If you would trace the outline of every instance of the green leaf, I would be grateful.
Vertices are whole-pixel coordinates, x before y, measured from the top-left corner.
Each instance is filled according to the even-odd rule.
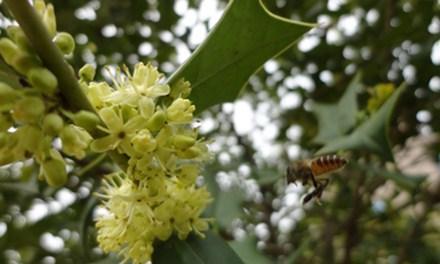
[[[229,246],[225,241],[215,234],[208,230],[204,239],[195,236],[191,236],[186,240],[181,240],[175,237],[172,238],[156,247],[151,261],[156,264],[160,264],[162,263],[167,264],[171,263],[176,264],[182,263],[195,264],[209,263],[210,264],[227,264],[244,263]]]
[[[206,209],[204,213],[204,216],[215,219],[215,224],[223,228],[229,227],[231,223],[234,219],[242,217],[244,212],[242,206],[244,198],[243,192],[237,187],[233,187],[226,191],[221,190],[216,182],[215,177],[217,171],[222,169],[218,166],[213,166],[206,169],[205,174],[205,179],[206,185],[208,189],[212,196],[213,200]]]
[[[322,154],[334,152],[341,150],[366,150],[381,155],[386,160],[392,161],[393,157],[388,138],[388,132],[391,116],[397,101],[400,96],[405,89],[405,85],[402,84],[382,106],[378,111],[373,114],[370,118],[363,123],[354,131],[349,135],[338,138],[330,142],[318,151],[317,154]],[[334,124],[338,126],[338,123]]]
[[[182,78],[192,83],[191,99],[199,112],[213,105],[235,99],[250,76],[265,62],[293,45],[295,41],[315,25],[288,20],[271,14],[259,0],[231,0],[222,18],[207,38],[193,54],[188,61],[181,66],[170,79],[168,83],[172,84]]]
[[[248,236],[243,240],[230,242],[229,244],[233,249],[241,258],[245,263],[260,264],[266,264],[273,263],[273,260],[270,259],[259,250],[258,250],[256,246],[257,242],[256,238],[253,236]]]
[[[110,255],[104,258],[97,261],[91,262],[88,264],[118,264],[120,263],[120,259],[115,255],[114,254],[110,254]]]
[[[242,190],[241,192],[238,187],[233,187],[230,191],[225,191],[217,190],[213,195],[214,200],[211,205],[207,208],[206,213],[208,217],[213,217],[218,225],[223,228],[228,227],[234,219],[241,217],[244,213],[242,205],[243,199],[244,199]]]
[[[354,164],[358,168],[371,174],[375,176],[382,177],[386,179],[394,182],[400,187],[408,191],[412,192],[418,189],[420,185],[427,177],[423,175],[407,175],[397,171],[389,171],[379,167],[371,165],[372,164],[368,165],[357,163]]]
[[[420,187],[420,185],[426,178],[425,176],[421,175],[417,175],[413,176],[407,175],[397,172],[393,172],[381,170],[376,173],[381,176],[385,178],[393,181],[400,187],[410,192],[416,190]]]
[[[314,138],[313,142],[324,144],[332,141],[336,138],[343,136],[347,132],[356,125],[356,115],[358,111],[357,94],[362,87],[361,79],[361,75],[359,72],[353,79],[346,90],[344,94],[338,102],[333,104],[329,104],[315,103],[313,106],[313,111],[317,118],[318,122],[318,135]]]

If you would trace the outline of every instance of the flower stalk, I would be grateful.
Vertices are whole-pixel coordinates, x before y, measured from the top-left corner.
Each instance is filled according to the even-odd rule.
[[[7,6],[22,29],[45,66],[55,75],[58,80],[58,88],[64,100],[69,106],[70,110],[74,111],[83,110],[94,112],[94,109],[85,95],[82,91],[78,81],[71,67],[65,60],[61,51],[53,42],[50,34],[43,22],[35,10],[27,0],[4,0]],[[107,153],[115,163],[122,169],[126,169],[128,160],[125,156],[113,151]]]

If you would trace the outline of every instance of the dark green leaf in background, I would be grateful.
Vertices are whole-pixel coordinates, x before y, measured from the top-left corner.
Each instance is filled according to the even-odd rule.
[[[215,28],[185,64],[181,66],[169,80],[170,84],[182,78],[191,82],[193,88],[191,97],[199,112],[213,105],[234,100],[250,76],[265,62],[293,45],[295,41],[299,38],[314,25],[285,19],[272,14],[262,5],[261,1],[253,0],[232,0],[225,12],[224,15]]]
[[[328,143],[339,137],[343,136],[347,132],[356,125],[356,115],[358,111],[357,94],[362,89],[361,76],[359,72],[353,79],[344,94],[339,101],[333,104],[329,104],[315,103],[313,106],[313,111],[318,121],[318,127],[319,127],[317,136],[314,138],[314,142],[323,144]]]
[[[156,247],[152,259],[153,263],[158,264],[175,264],[179,263],[198,264],[230,264],[243,263],[243,262],[222,238],[209,231],[204,234],[207,236],[203,239],[196,236],[191,236],[186,240],[179,240],[178,238],[174,237]]]
[[[411,192],[415,191],[420,188],[421,183],[427,178],[423,175],[407,175],[402,173],[398,171],[390,171],[382,169],[382,168],[369,165],[359,164],[361,163],[356,163],[355,166],[360,169],[376,176],[395,182],[398,186],[407,191]]]
[[[248,236],[243,240],[230,242],[229,244],[234,250],[242,259],[245,263],[260,264],[268,264],[273,262],[268,258],[268,257],[264,255],[262,251],[258,250],[255,245],[257,244],[257,239],[252,236]]]
[[[385,160],[392,161],[393,159],[393,155],[390,146],[388,134],[391,116],[396,105],[398,99],[406,87],[403,83],[381,107],[381,108],[349,135],[340,137],[330,142],[318,151],[317,154],[322,154],[340,151],[341,150],[366,150],[381,155]],[[338,126],[338,122],[333,125]]]

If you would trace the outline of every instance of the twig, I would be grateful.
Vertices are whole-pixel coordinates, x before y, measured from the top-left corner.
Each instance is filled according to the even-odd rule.
[[[12,13],[19,24],[30,41],[33,47],[48,69],[57,77],[59,84],[59,89],[64,99],[70,106],[72,110],[83,110],[94,111],[92,106],[82,92],[78,82],[70,65],[66,63],[61,52],[52,41],[50,36],[46,28],[38,15],[27,0],[5,0],[7,6]]]
[[[46,28],[38,15],[27,0],[5,0],[7,6],[19,24],[30,41],[31,44],[47,68],[57,77],[59,89],[62,97],[69,106],[71,110],[85,110],[95,112],[92,106],[85,95],[82,91],[77,79],[72,68],[65,60],[61,52],[52,41]],[[112,159],[121,169],[125,170],[128,166],[127,157],[111,150],[108,154]]]
[[[359,192],[365,180],[365,176],[360,176],[355,190],[353,196],[353,207],[351,211],[350,215],[347,220],[346,227],[346,237],[345,244],[344,259],[343,263],[347,264],[351,263],[351,252],[353,248],[358,242],[358,229],[357,220],[361,213],[363,205],[362,202],[362,193]]]

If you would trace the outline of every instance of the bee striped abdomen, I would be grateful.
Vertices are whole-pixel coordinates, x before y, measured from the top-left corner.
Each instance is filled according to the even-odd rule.
[[[311,169],[314,175],[314,176],[318,176],[324,174],[337,170],[345,166],[347,162],[347,160],[339,156],[335,155],[325,155],[315,159],[311,161]]]

